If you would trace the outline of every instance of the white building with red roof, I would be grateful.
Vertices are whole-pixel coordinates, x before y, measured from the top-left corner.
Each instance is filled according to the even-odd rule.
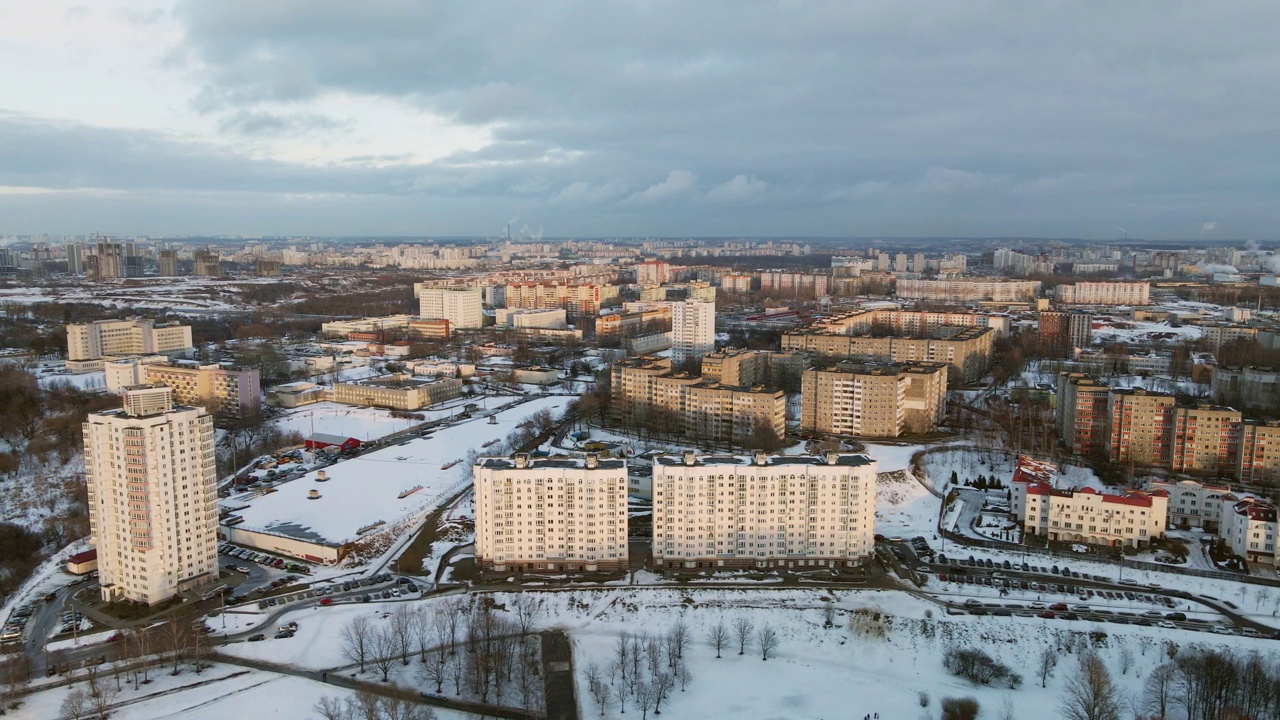
[[[1123,490],[1116,494],[1100,492],[1091,488],[1072,490],[1057,489],[1053,486],[1059,470],[1054,464],[1022,456],[1017,461],[1011,484],[1011,512],[1022,524],[1026,533],[1041,536],[1053,541],[1113,546],[1145,547],[1152,539],[1161,537],[1166,529],[1169,496],[1165,490]]]
[[[1276,561],[1277,512],[1273,505],[1257,498],[1247,497],[1240,499],[1228,494],[1223,499],[1222,525],[1219,534],[1236,554],[1250,561],[1274,565]]]

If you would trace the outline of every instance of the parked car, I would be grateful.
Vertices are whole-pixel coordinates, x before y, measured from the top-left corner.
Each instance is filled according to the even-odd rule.
[[[259,633],[251,636],[248,639],[249,642],[253,642],[262,641],[266,639],[264,634]]]

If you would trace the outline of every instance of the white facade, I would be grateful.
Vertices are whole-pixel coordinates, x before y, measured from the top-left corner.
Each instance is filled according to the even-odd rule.
[[[1169,495],[1167,523],[1168,528],[1199,528],[1212,532],[1218,532],[1221,528],[1223,508],[1223,497],[1230,494],[1230,487],[1207,485],[1193,480],[1182,480],[1171,482],[1151,481],[1148,487],[1153,490],[1163,490]]]
[[[1081,282],[1073,285],[1062,285],[1055,290],[1059,303],[1068,304],[1095,305],[1149,305],[1150,284],[1146,282]]]
[[[438,318],[448,320],[452,329],[471,329],[483,327],[482,292],[479,288],[445,287],[430,287],[418,282],[415,286],[415,293],[419,299],[420,307],[419,316],[426,318]]]
[[[1023,488],[1015,488],[1019,483],[1015,480],[1014,495],[1020,495],[1024,501],[1014,504],[1025,530],[1029,534],[1047,536],[1049,540],[1111,546],[1129,545],[1135,547],[1146,546],[1153,539],[1164,536],[1168,499],[1163,491],[1129,491],[1122,495],[1103,494],[1089,488],[1078,490],[1056,490],[1044,482],[1027,482]]]
[[[146,356],[121,358],[104,363],[105,383],[108,392],[120,394],[125,388],[146,383],[145,365],[168,362],[169,358],[162,355],[150,355]]]
[[[567,327],[567,320],[566,311],[562,308],[546,308],[542,309],[526,308],[497,308],[495,312],[495,325],[519,328],[563,329]]]
[[[627,509],[628,483],[625,461],[618,459],[598,459],[592,454],[583,459],[542,459],[519,454],[511,458],[480,458],[474,467],[475,556],[480,568],[500,572],[519,570],[548,571],[609,571],[628,567]]]
[[[674,364],[678,365],[685,362],[701,358],[715,351],[715,304],[706,302],[686,301],[672,303],[671,357]]]
[[[71,324],[66,326],[68,342],[68,360],[75,361],[100,359],[104,357],[155,354],[185,354],[193,349],[191,327],[174,324],[156,325],[152,320],[102,320],[84,324]]]
[[[123,410],[89,414],[83,427],[92,541],[98,548],[99,576],[103,599],[136,601],[156,605],[183,590],[218,579],[216,526],[218,519],[213,419],[203,408],[174,407],[169,387],[143,386],[126,389]]]
[[[1276,557],[1277,516],[1276,509],[1267,503],[1251,498],[1240,500],[1232,498],[1223,500],[1222,523],[1219,535],[1236,555],[1246,558],[1249,562],[1260,562],[1274,566]]]
[[[707,567],[852,566],[860,563],[873,553],[876,463],[864,455],[834,453],[824,456],[770,456],[760,453],[750,457],[697,456],[688,451],[681,456],[656,457],[653,472],[653,555],[655,564],[686,568]]]

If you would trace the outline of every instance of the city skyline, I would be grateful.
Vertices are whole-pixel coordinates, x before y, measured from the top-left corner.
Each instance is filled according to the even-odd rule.
[[[1273,168],[1277,60],[1269,44],[1278,9],[1260,4],[1197,8],[1130,5],[1091,12],[996,2],[980,8],[945,4],[614,6],[555,3],[517,11],[505,6],[353,8],[341,3],[151,3],[27,3],[0,9],[0,57],[18,72],[0,79],[0,211],[8,233],[375,235],[500,235],[509,221],[515,234],[559,236],[969,236],[1181,239],[1274,238]]]

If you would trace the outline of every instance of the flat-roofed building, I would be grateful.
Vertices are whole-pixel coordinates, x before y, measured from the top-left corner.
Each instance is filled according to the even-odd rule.
[[[628,568],[628,479],[625,461],[588,455],[584,458],[532,458],[522,453],[508,458],[478,458],[473,469],[476,561],[482,570],[500,573],[520,571],[571,572],[609,572]]]
[[[1080,282],[1078,283],[1058,286],[1055,291],[1058,302],[1065,304],[1092,305],[1147,305],[1150,301],[1150,284],[1146,282]]]
[[[1040,294],[1042,285],[1041,281],[993,280],[913,280],[903,279],[896,282],[896,293],[898,297],[953,302],[972,302],[985,300],[1007,302],[1028,302]]]
[[[1094,457],[1105,451],[1107,436],[1110,388],[1081,373],[1059,373],[1056,423],[1059,437],[1076,455]]]
[[[331,391],[333,401],[350,405],[379,407],[405,411],[416,410],[459,397],[462,390],[462,381],[455,378],[424,378],[405,373],[386,375],[359,381],[336,383]]]
[[[525,328],[564,329],[567,325],[566,311],[562,308],[497,308],[495,312],[495,325],[499,327]]]
[[[85,372],[102,369],[104,358],[160,354],[168,356],[185,356],[193,351],[191,327],[175,323],[156,324],[153,320],[129,319],[125,320],[103,320],[80,324],[70,324],[66,326],[68,345],[68,369],[74,372]]]
[[[1239,433],[1242,417],[1238,411],[1206,403],[1194,406],[1176,406],[1173,412],[1173,430],[1169,467],[1172,471],[1196,474],[1227,475],[1233,474],[1237,468],[1239,449]]]
[[[259,370],[255,368],[233,368],[215,364],[181,363],[158,363],[141,365],[140,373],[146,383],[167,385],[172,388],[175,401],[182,404],[206,407],[212,412],[220,412],[233,417],[248,417],[258,414],[261,402],[261,387]]]
[[[943,363],[876,364],[869,363],[842,363],[834,366],[807,369],[802,375],[801,429],[813,432],[871,437],[897,437],[903,434],[932,432],[944,418],[948,367]]]
[[[145,385],[125,389],[123,409],[89,414],[83,426],[91,541],[98,549],[98,568],[102,599],[110,601],[129,600],[155,606],[179,593],[217,580],[217,501],[213,422],[210,414],[202,408],[175,406],[170,387]]]
[[[474,329],[483,327],[483,294],[481,288],[469,287],[443,287],[417,282],[414,287],[416,296],[419,300],[419,315],[424,318],[436,318],[448,320],[452,329]]]
[[[1239,436],[1239,465],[1236,474],[1241,482],[1263,484],[1280,484],[1280,422],[1273,421],[1265,422],[1247,420],[1240,423]]]
[[[1152,540],[1164,537],[1168,498],[1163,490],[1126,490],[1116,494],[1102,493],[1092,489],[1059,490],[1044,482],[1029,481],[1024,490],[1025,500],[1019,520],[1028,534],[1045,537],[1051,541],[1079,543],[1114,547],[1127,546],[1138,548],[1147,547]]]
[[[656,566],[681,569],[710,568],[819,567],[846,568],[863,564],[873,555],[874,539],[876,463],[865,455],[832,453],[824,456],[780,456],[758,453],[753,456],[700,456],[688,451],[682,455],[655,457],[653,472],[653,557]]]
[[[1106,445],[1106,453],[1112,462],[1124,464],[1167,466],[1171,458],[1174,399],[1172,395],[1152,392],[1141,388],[1114,388],[1109,394],[1108,414],[1110,419]]]
[[[974,382],[981,378],[989,365],[995,331],[985,327],[967,328],[942,328],[934,332],[945,337],[920,338],[908,337],[878,337],[870,335],[850,335],[810,331],[788,332],[782,335],[782,348],[804,350],[829,359],[854,358],[885,362],[942,362],[950,365],[950,377],[959,382]]]

